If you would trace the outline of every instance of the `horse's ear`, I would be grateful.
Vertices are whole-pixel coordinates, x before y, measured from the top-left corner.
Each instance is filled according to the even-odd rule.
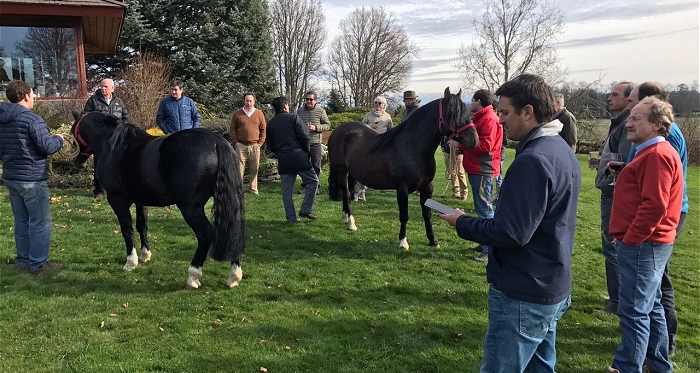
[[[450,92],[449,87],[447,87],[444,92],[444,98],[448,98],[450,96]]]
[[[80,118],[81,113],[75,110],[72,110],[72,114],[76,121]]]
[[[462,91],[461,87],[460,89],[456,95],[457,97],[461,99]]]

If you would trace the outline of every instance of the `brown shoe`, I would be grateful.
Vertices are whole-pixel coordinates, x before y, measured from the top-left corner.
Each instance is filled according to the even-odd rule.
[[[98,200],[103,200],[104,197],[103,194],[99,193],[95,195],[95,199]]]
[[[65,265],[58,264],[46,261],[42,266],[37,269],[33,271],[30,271],[30,274],[35,275],[41,272],[52,271],[59,271],[65,268]]]

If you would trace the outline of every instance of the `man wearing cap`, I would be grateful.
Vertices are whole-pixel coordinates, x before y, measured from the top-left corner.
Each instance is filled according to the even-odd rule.
[[[412,113],[420,107],[417,97],[416,92],[411,90],[408,90],[403,93],[403,101],[405,105],[405,110],[402,115],[401,122],[406,121]]]

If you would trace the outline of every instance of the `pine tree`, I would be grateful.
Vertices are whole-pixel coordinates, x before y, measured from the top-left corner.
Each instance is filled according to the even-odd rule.
[[[229,115],[243,103],[242,95],[249,91],[255,93],[261,103],[267,101],[274,95],[275,84],[272,63],[272,46],[268,28],[268,13],[266,0],[201,0],[195,3],[188,0],[130,0],[118,54],[109,58],[86,58],[88,66],[94,65],[101,66],[103,74],[116,75],[126,63],[130,63],[139,51],[148,51],[163,57],[173,71],[173,77],[186,82],[185,94],[220,115]],[[93,66],[92,72],[101,71]]]

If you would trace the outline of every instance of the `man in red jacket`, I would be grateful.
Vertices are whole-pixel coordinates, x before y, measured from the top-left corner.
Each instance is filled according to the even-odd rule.
[[[471,100],[470,109],[473,114],[472,120],[479,136],[478,146],[469,150],[460,145],[460,148],[463,152],[463,163],[472,191],[476,215],[482,219],[494,218],[494,211],[492,205],[487,205],[480,197],[479,192],[483,179],[486,184],[487,194],[492,193],[489,185],[493,185],[500,173],[501,154],[503,133],[503,128],[492,106],[495,96],[488,90],[477,90]],[[484,244],[473,249],[482,253],[474,259],[481,262],[487,262],[489,247]]]
[[[637,145],[637,153],[632,161],[622,169],[616,182],[609,231],[615,242],[620,280],[618,312],[622,334],[622,339],[608,372],[641,372],[645,359],[650,372],[670,373],[673,368],[668,356],[668,333],[661,300],[661,280],[665,266],[671,254],[681,213],[684,183],[682,164],[677,152],[666,139],[674,119],[672,105],[648,96],[633,108],[626,126],[628,140]],[[611,162],[608,167],[615,171]]]

